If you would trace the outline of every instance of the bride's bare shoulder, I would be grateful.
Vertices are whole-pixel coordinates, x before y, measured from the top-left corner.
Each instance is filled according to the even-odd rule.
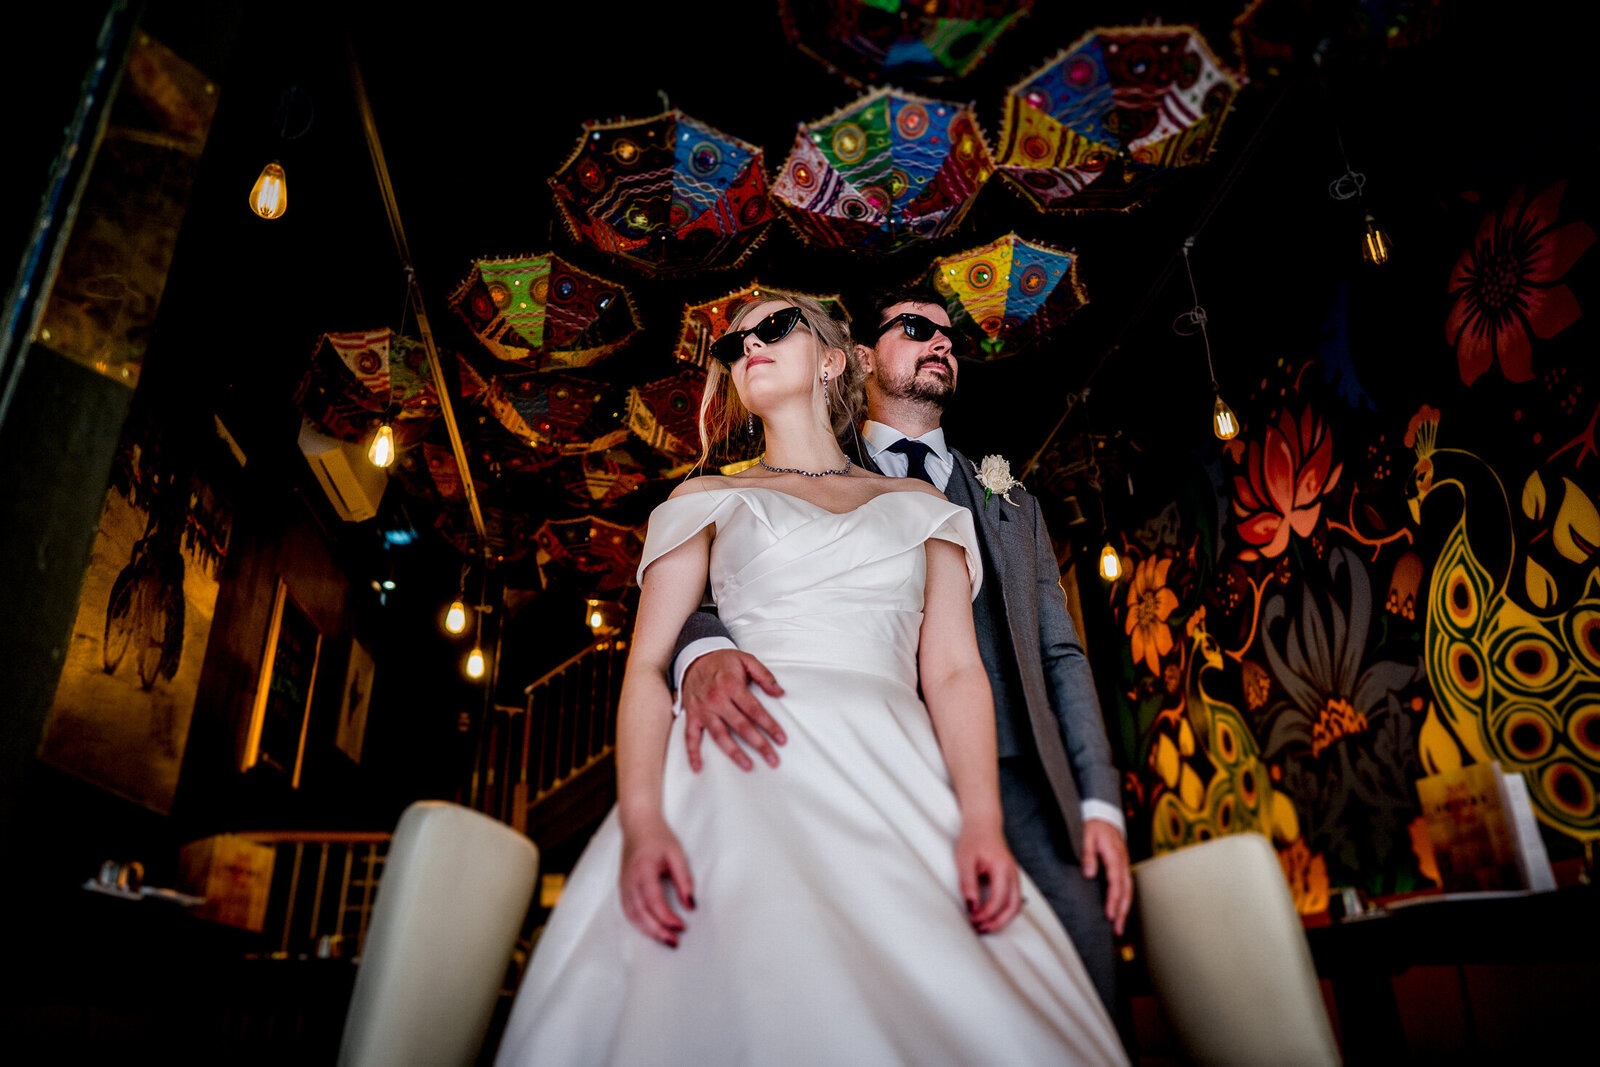
[[[674,499],[696,493],[702,493],[720,489],[729,488],[732,484],[730,478],[720,475],[704,475],[687,479],[676,486],[669,495],[669,499]]]

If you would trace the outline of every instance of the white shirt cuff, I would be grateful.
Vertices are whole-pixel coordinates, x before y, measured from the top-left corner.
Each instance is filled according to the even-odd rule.
[[[675,718],[683,713],[682,697],[683,679],[690,665],[699,658],[711,652],[724,649],[737,649],[736,645],[728,638],[712,636],[698,639],[685,646],[676,659],[674,667],[673,702],[672,711]]]
[[[1080,810],[1083,821],[1098,819],[1112,824],[1122,836],[1126,839],[1126,828],[1123,814],[1117,806],[1106,801],[1095,799],[1083,799]]]

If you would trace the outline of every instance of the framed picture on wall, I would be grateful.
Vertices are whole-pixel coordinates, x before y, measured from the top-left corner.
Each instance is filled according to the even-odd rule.
[[[288,775],[293,789],[299,785],[322,637],[312,620],[289,591],[281,576],[277,584],[247,741],[243,770],[263,763]]]
[[[369,651],[358,641],[352,638],[335,738],[335,745],[354,762],[360,763],[375,673],[375,662]]]

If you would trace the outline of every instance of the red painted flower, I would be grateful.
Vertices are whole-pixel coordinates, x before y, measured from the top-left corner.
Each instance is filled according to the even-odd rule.
[[[1261,441],[1250,441],[1245,456],[1243,473],[1234,476],[1235,498],[1233,502],[1240,536],[1251,546],[1240,552],[1238,558],[1245,561],[1280,556],[1287,547],[1291,531],[1303,537],[1310,535],[1320,516],[1322,497],[1336,486],[1343,467],[1332,463],[1331,431],[1306,407],[1298,420],[1285,408],[1275,425],[1269,425]]]
[[[1518,382],[1532,379],[1530,336],[1548,340],[1581,318],[1581,308],[1568,286],[1559,283],[1581,254],[1596,240],[1589,225],[1579,220],[1558,227],[1557,216],[1566,181],[1560,181],[1529,201],[1525,186],[1513,193],[1501,210],[1486,217],[1472,243],[1456,263],[1448,285],[1454,302],[1446,324],[1446,340],[1456,348],[1461,378],[1469,386],[1497,361],[1507,380]]]

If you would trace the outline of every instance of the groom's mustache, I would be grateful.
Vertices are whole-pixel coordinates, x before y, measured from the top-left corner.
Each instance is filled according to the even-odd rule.
[[[944,367],[949,373],[952,369],[947,359],[939,355],[932,355],[919,359],[914,370],[919,371],[929,364],[936,364]]]

